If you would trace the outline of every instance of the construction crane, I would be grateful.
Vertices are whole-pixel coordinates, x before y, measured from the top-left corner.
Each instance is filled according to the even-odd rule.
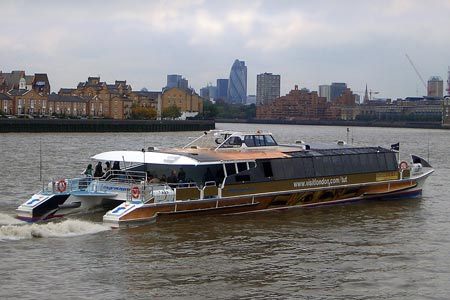
[[[420,79],[425,89],[426,92],[427,90],[427,86],[423,78],[417,69],[412,61],[408,55],[409,54],[405,54],[406,56],[406,57],[413,68],[415,72]]]
[[[372,91],[370,88],[369,95],[369,99],[372,100],[373,100],[372,95],[372,94],[375,95],[380,93],[377,91]]]
[[[381,93],[377,91],[373,91],[371,88],[368,92],[369,100],[373,100],[372,95],[375,95]],[[366,91],[362,91],[358,90],[359,91],[352,91],[355,92],[361,95],[361,94],[365,94]]]

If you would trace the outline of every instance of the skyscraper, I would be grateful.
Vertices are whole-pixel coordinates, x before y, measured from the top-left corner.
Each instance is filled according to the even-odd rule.
[[[324,97],[328,100],[326,101],[329,102],[331,101],[330,92],[330,85],[319,85],[319,95],[320,97]]]
[[[230,73],[227,97],[229,102],[234,103],[245,104],[247,95],[247,68],[244,61],[240,61],[236,59],[233,64]]]
[[[165,85],[169,88],[177,87],[178,86],[178,82],[181,80],[182,76],[181,75],[173,74],[169,74],[171,75],[167,75],[167,85]]]
[[[274,75],[271,73],[265,73],[257,75],[257,85],[256,104],[259,105],[268,104],[272,102],[276,98],[280,97],[280,75]]]
[[[167,88],[171,88],[176,87],[184,89],[188,89],[188,80],[182,77],[182,75],[174,74],[169,74],[171,75],[167,75]]]
[[[229,80],[227,79],[217,79],[217,99],[227,99],[228,88],[228,84]]]
[[[332,83],[330,89],[330,98],[331,102],[334,102],[339,96],[343,94],[347,87],[346,83]]]
[[[443,81],[441,77],[437,76],[433,76],[428,80],[427,95],[427,96],[434,97],[443,97]]]

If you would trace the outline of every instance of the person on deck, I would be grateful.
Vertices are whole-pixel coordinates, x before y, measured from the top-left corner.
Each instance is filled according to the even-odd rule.
[[[93,175],[94,169],[93,171],[92,164],[88,164],[87,168],[83,171],[83,174],[87,176],[85,177],[92,177]]]
[[[103,175],[103,171],[102,162],[101,164],[100,160],[96,166],[94,174],[94,177],[102,177]]]
[[[106,173],[111,170],[111,165],[109,161],[106,161],[105,165],[106,164],[105,170],[104,168],[105,173]]]
[[[177,176],[178,182],[183,183],[181,182],[185,182],[186,176],[186,174],[182,167],[181,168],[180,166],[179,171]]]
[[[167,183],[172,184],[176,184],[178,182],[176,170],[172,170],[170,175],[167,178]]]

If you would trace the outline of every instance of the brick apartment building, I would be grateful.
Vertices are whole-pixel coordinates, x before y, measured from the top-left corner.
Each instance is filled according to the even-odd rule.
[[[81,117],[123,119],[130,118],[133,107],[144,107],[158,110],[158,98],[161,98],[161,110],[172,105],[177,105],[185,116],[194,115],[203,111],[203,99],[191,89],[173,88],[166,88],[163,92],[145,91],[133,91],[130,85],[125,81],[116,80],[113,84],[102,82],[99,77],[88,77],[87,81],[79,83],[76,88],[61,88],[58,93],[50,93],[50,85],[47,75],[42,73],[27,76],[24,71],[13,71],[9,73],[0,72],[0,108],[4,114],[14,115],[47,116],[55,114],[73,117]]]
[[[306,89],[301,89],[299,90],[296,84],[295,88],[286,95],[275,99],[271,104],[256,106],[256,119],[265,120],[318,120],[324,118],[327,105],[326,97],[319,97],[316,91],[311,92]]]

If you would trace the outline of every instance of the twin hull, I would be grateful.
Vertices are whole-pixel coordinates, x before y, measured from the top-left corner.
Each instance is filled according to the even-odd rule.
[[[222,189],[215,186],[206,186],[200,189],[196,186],[192,187],[178,187],[173,189],[166,185],[147,185],[142,183],[138,185],[140,192],[140,199],[133,199],[130,194],[131,186],[109,186],[94,179],[86,190],[75,190],[61,192],[49,193],[42,192],[35,195],[17,209],[19,218],[28,221],[37,221],[82,212],[87,212],[100,207],[113,208],[104,215],[103,220],[113,226],[119,226],[128,224],[152,222],[155,218],[174,217],[181,217],[195,215],[229,214],[244,213],[265,210],[285,209],[291,207],[308,207],[358,201],[366,199],[376,199],[406,197],[413,197],[421,194],[424,181],[434,171],[431,170],[407,179],[399,179],[399,172],[394,172],[328,177],[311,179],[234,184]]]
[[[55,188],[45,188],[40,192],[34,195],[27,201],[18,207],[16,211],[19,219],[32,222],[78,213],[89,212],[98,208],[107,207],[111,208],[116,206],[125,201],[127,196],[128,188],[124,187],[107,186],[97,187],[97,182],[93,181],[89,187],[83,190],[75,189],[70,189],[71,185],[70,183],[73,179],[65,179],[68,189],[63,191],[59,191]],[[53,183],[50,184],[54,187]]]
[[[422,188],[426,178],[433,172],[432,170],[414,178],[373,183],[366,183],[326,186],[297,190],[260,193],[255,193],[246,195],[222,197],[213,196],[200,200],[179,200],[159,201],[153,200],[146,203],[139,201],[126,202],[105,214],[103,218],[103,222],[110,223],[112,227],[119,227],[123,225],[147,223],[151,223],[157,218],[172,218],[187,217],[197,215],[235,214],[261,211],[286,209],[294,207],[309,207],[367,200],[390,199],[421,196]],[[251,191],[257,189],[257,184],[240,187]],[[271,183],[277,185],[284,183]],[[270,183],[265,185],[270,188]]]

